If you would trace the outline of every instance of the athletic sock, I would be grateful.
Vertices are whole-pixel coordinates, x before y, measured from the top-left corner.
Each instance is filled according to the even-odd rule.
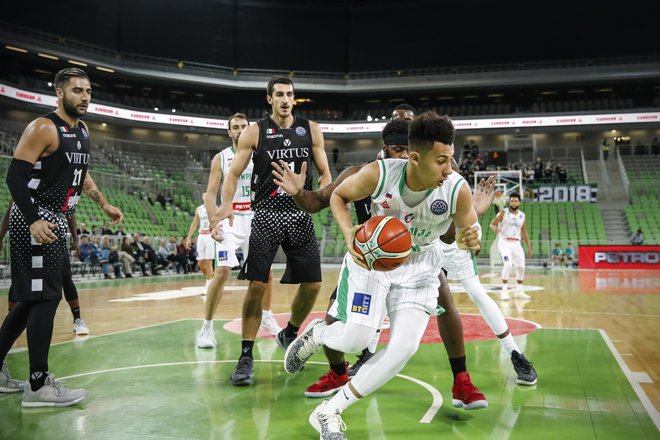
[[[513,336],[509,333],[506,337],[502,338],[500,338],[500,342],[505,350],[510,354],[514,351],[521,353],[521,352],[514,339],[513,340]]]
[[[341,413],[342,412],[351,405],[360,399],[352,393],[349,386],[350,382],[346,384],[333,398],[328,401],[326,405],[329,410],[337,410]]]
[[[239,358],[247,357],[253,359],[253,352],[254,341],[252,340],[242,340],[242,347],[241,354]]]
[[[299,328],[291,324],[290,320],[287,324],[287,326],[284,330],[284,336],[288,337],[289,338],[296,338],[298,334]]]
[[[337,364],[330,364],[330,368],[333,372],[339,376],[341,376],[345,375],[347,371],[346,365],[345,361]]]
[[[264,318],[268,318],[272,316],[272,311],[270,310],[262,310],[262,321]]]
[[[72,312],[74,321],[81,318],[80,311],[80,307],[77,307],[73,308],[72,306],[71,311]]]
[[[204,319],[203,324],[203,328],[213,328],[213,320],[208,320]]]
[[[30,385],[32,391],[35,392],[44,386],[45,380],[48,375],[48,370],[41,370],[31,372],[29,381]]]
[[[466,368],[466,357],[464,354],[464,356],[456,358],[449,358],[449,360],[452,371],[455,380],[459,373],[467,371]]]

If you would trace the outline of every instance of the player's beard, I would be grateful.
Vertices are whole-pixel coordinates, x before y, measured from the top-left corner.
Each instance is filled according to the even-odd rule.
[[[86,114],[86,110],[79,110],[79,107],[75,106],[67,99],[66,94],[63,94],[62,100],[63,108],[66,114],[70,117],[76,119]]]

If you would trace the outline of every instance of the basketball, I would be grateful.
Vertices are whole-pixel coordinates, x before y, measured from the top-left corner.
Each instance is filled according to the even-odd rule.
[[[367,265],[370,269],[378,271],[390,271],[395,269],[405,262],[411,251],[412,241],[410,234],[406,226],[399,220],[390,216],[376,216],[364,223],[362,228],[357,232],[354,243],[354,247],[357,252],[364,257]]]

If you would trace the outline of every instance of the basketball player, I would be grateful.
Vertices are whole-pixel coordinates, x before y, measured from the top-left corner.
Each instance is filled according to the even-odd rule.
[[[438,304],[446,311],[437,317],[437,324],[447,352],[454,379],[452,390],[454,405],[468,410],[486,408],[487,404],[486,398],[471,381],[467,368],[461,319],[453,301],[444,272],[439,272]],[[297,205],[309,213],[317,212],[329,206],[330,194],[343,180],[356,173],[364,166],[353,166],[342,172],[335,182],[318,191],[312,192],[303,190],[304,174],[293,173],[282,160],[280,167],[273,163],[275,182],[292,195]],[[375,354],[380,335],[379,329],[374,338],[358,357],[358,361],[347,370],[344,354],[323,346],[330,365],[330,371],[321,377],[304,392],[307,397],[326,397],[335,393]],[[395,115],[395,119],[386,125],[382,134],[384,145],[379,155],[384,158],[408,158],[408,132],[409,118],[398,119]],[[352,202],[360,224],[371,218],[371,197]],[[411,105],[403,104],[395,108],[394,115],[399,111],[410,112]],[[477,214],[482,215],[488,208],[488,203],[483,209],[483,204],[478,204]],[[329,325],[337,319],[326,314],[326,321]],[[491,182],[486,183],[482,181],[479,188],[492,186]],[[336,297],[336,288],[330,299],[330,306]],[[475,196],[482,192],[476,191]]]
[[[73,282],[69,256],[67,251],[67,260],[65,263],[63,282],[63,287],[64,295],[73,316],[73,331],[75,335],[84,336],[90,333],[89,329],[81,317],[81,313],[77,288]],[[11,209],[13,205],[13,201],[10,197],[8,207],[3,217],[0,227],[0,253],[2,252],[4,239],[9,229],[9,217]],[[71,239],[72,247],[78,254],[79,252],[75,214],[67,219],[68,224],[68,228],[71,234]],[[8,298],[8,310],[10,311],[16,303],[13,299],[14,295],[12,286],[10,286]]]
[[[281,282],[300,285],[291,305],[291,317],[286,328],[277,335],[276,340],[282,348],[286,348],[296,337],[300,326],[312,309],[321,286],[320,255],[313,228],[311,216],[297,208],[291,197],[273,182],[271,174],[271,161],[282,159],[289,163],[290,169],[299,170],[303,164],[313,160],[319,174],[319,186],[323,187],[332,181],[324,146],[323,134],[317,124],[291,114],[294,103],[294,85],[289,77],[275,77],[268,83],[266,99],[271,106],[271,116],[245,129],[239,140],[237,151],[223,186],[223,201],[219,214],[212,223],[228,218],[233,223],[232,199],[236,192],[237,183],[252,158],[254,166],[252,176],[252,207],[255,212],[250,237],[249,255],[238,277],[251,280],[243,309],[242,352],[232,378],[233,385],[250,385],[253,379],[253,367],[252,348],[261,317],[261,306],[272,263],[280,244],[287,257],[287,266]],[[305,188],[312,189],[312,176],[308,173]]]
[[[239,265],[236,255],[236,249],[241,248],[246,258],[248,254],[248,246],[252,220],[250,183],[252,172],[252,162],[238,179],[238,189],[232,200],[232,209],[235,215],[234,225],[230,226],[227,220],[222,222],[222,237],[214,236],[219,242],[212,239],[213,246],[211,250],[216,266],[211,283],[209,285],[205,308],[205,316],[202,328],[197,337],[197,347],[202,348],[214,348],[217,344],[213,327],[213,319],[232,268]],[[218,190],[232,163],[240,136],[249,125],[248,117],[241,113],[236,113],[229,118],[228,125],[228,133],[233,145],[223,150],[213,158],[207,187],[207,191],[204,195],[203,213],[217,212],[216,202]],[[272,275],[269,275],[268,282],[262,302],[262,315],[260,327],[274,336],[278,334],[281,329],[274,318],[271,310],[272,294]],[[206,228],[210,228],[210,223],[208,219],[204,219]]]
[[[519,210],[520,200],[520,195],[516,193],[512,193],[509,198],[509,206],[501,211],[490,224],[490,228],[498,235],[498,247],[503,263],[503,267],[501,276],[502,280],[502,290],[500,300],[509,300],[508,283],[509,275],[511,270],[514,265],[516,266],[518,288],[514,293],[514,298],[529,299],[530,296],[521,291],[524,279],[525,263],[525,254],[520,243],[521,235],[527,246],[527,256],[532,257],[532,247],[526,229],[525,218],[525,214]]]
[[[23,406],[70,406],[86,398],[87,392],[81,389],[67,389],[49,373],[48,354],[53,328],[53,319],[62,294],[63,274],[67,259],[66,232],[67,226],[65,217],[73,215],[80,196],[83,192],[100,205],[105,213],[117,224],[122,218],[121,212],[108,203],[87,171],[90,154],[89,132],[85,123],[79,120],[85,114],[91,98],[91,88],[87,73],[75,67],[59,71],[54,81],[59,106],[55,111],[31,122],[21,136],[8,170],[6,179],[14,204],[11,210],[9,222],[12,282],[17,302],[0,327],[0,390],[20,391],[21,382],[12,382],[4,364],[7,353],[22,331],[27,327],[30,374],[29,384],[23,384]]]
[[[212,240],[209,219],[204,204],[202,204],[195,209],[195,213],[184,244],[186,249],[189,250],[195,229],[199,226],[198,236],[196,241],[197,261],[200,268],[205,278],[205,284],[201,294],[206,295],[208,288],[213,276],[214,240]],[[206,194],[207,193],[203,193],[203,200]]]
[[[331,196],[330,206],[349,248],[339,275],[338,297],[328,313],[340,320],[328,326],[323,319],[314,320],[302,334],[288,347],[285,359],[285,369],[290,373],[300,371],[309,357],[324,345],[343,352],[358,352],[371,341],[381,323],[385,311],[389,314],[391,322],[391,339],[386,348],[375,354],[333,398],[320,404],[310,416],[310,422],[323,438],[344,438],[340,413],[364,396],[380,388],[398,373],[417,349],[430,317],[443,311],[437,304],[438,276],[443,264],[443,255],[438,240],[453,221],[457,227],[457,241],[461,247],[470,250],[478,250],[480,229],[472,202],[472,195],[464,179],[457,173],[452,173],[451,160],[453,153],[454,127],[448,117],[428,112],[413,119],[409,131],[410,154],[408,161],[387,159],[369,164],[338,186]],[[408,224],[413,242],[412,253],[400,267],[389,272],[379,272],[367,269],[363,257],[353,249],[354,236],[361,226],[353,227],[346,203],[372,195],[375,215],[390,215]]]

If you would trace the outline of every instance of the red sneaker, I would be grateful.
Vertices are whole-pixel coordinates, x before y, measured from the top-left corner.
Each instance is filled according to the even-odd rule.
[[[339,391],[350,379],[347,372],[340,376],[330,369],[328,373],[322,376],[304,392],[305,396],[315,398],[331,396]],[[348,363],[345,364],[348,368]]]
[[[462,372],[457,375],[452,389],[453,397],[452,403],[454,407],[461,408],[468,410],[487,408],[488,404],[485,397],[471,381],[469,374],[466,372]]]

